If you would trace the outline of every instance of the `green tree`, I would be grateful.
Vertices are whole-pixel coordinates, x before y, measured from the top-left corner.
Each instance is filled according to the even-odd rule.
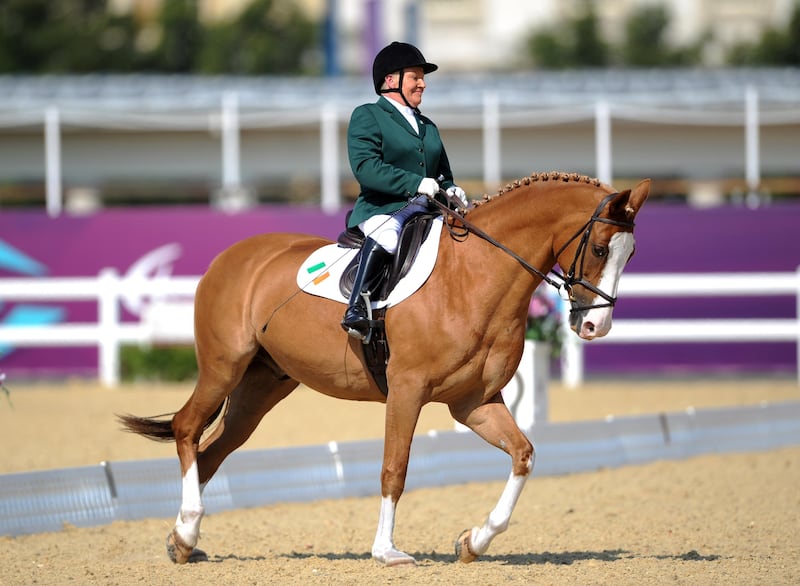
[[[562,37],[550,31],[541,31],[533,34],[528,38],[527,43],[528,53],[536,64],[545,69],[563,69],[571,66],[570,49]]]
[[[47,0],[4,0],[0,5],[0,72],[15,73],[79,73],[95,71],[124,71],[136,67],[136,54],[135,47],[136,25],[130,17],[115,16],[107,13],[105,0],[62,0],[58,2]]]
[[[762,33],[760,40],[756,43],[743,43],[733,46],[727,56],[728,63],[732,65],[769,66],[800,66],[800,3],[796,3],[785,29],[769,28]]]
[[[624,66],[642,67],[685,66],[700,63],[703,46],[708,39],[707,35],[702,36],[695,44],[676,48],[670,46],[665,36],[670,24],[670,15],[666,7],[662,5],[645,5],[635,9],[626,21],[625,28],[625,39],[621,48],[621,61]]]
[[[159,23],[161,30],[161,40],[152,58],[152,67],[160,71],[179,73],[188,73],[195,69],[197,53],[201,50],[203,40],[200,25],[198,18],[197,4],[195,0],[164,0],[160,15]]]
[[[584,2],[580,13],[557,31],[543,30],[531,34],[526,41],[528,54],[537,65],[546,69],[560,69],[580,67],[600,67],[608,65],[609,55],[608,45],[602,38],[597,15],[591,2]]]
[[[602,67],[609,65],[609,54],[608,45],[600,33],[600,24],[592,2],[586,1],[582,12],[572,23],[572,59],[576,65],[592,67]]]
[[[226,73],[249,74],[278,73],[315,73],[314,67],[318,62],[317,28],[291,0],[253,0],[233,22],[204,26],[198,20],[197,0],[164,0],[157,22],[141,25],[130,15],[120,16],[108,12],[108,0],[0,0],[0,73],[63,73],[151,71],[185,73]],[[143,48],[139,42],[154,31],[156,40],[152,48]]]
[[[198,61],[198,70],[203,73],[263,74],[268,73],[311,73],[314,66],[309,64],[317,47],[317,26],[308,19],[301,10],[288,0],[254,0],[233,22],[217,24],[209,28]]]
[[[669,16],[664,6],[640,6],[627,20],[625,26],[625,40],[622,47],[622,59],[624,63],[634,66],[655,66],[664,64],[665,46],[665,33],[669,23]]]

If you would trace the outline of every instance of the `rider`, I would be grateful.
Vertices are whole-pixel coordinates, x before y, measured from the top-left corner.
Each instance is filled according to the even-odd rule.
[[[358,226],[366,236],[348,307],[341,323],[343,329],[351,336],[364,339],[369,331],[368,313],[364,294],[368,294],[376,279],[397,249],[400,230],[405,221],[413,214],[427,209],[428,197],[434,197],[442,187],[451,198],[458,198],[466,208],[467,202],[465,192],[455,184],[446,153],[437,127],[430,119],[420,113],[419,108],[426,85],[424,75],[438,69],[437,65],[428,62],[414,45],[395,41],[380,51],[373,61],[373,87],[380,97],[376,102],[358,106],[352,113],[348,129],[348,152],[351,168],[360,186],[360,192],[348,222],[348,227]]]

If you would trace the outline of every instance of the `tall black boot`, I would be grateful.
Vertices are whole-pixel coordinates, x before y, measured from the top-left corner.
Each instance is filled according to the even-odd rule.
[[[372,238],[367,238],[362,247],[361,257],[349,300],[349,304],[341,323],[342,328],[352,337],[364,339],[369,331],[369,315],[365,300],[362,294],[367,294],[384,267],[393,256],[387,252]]]

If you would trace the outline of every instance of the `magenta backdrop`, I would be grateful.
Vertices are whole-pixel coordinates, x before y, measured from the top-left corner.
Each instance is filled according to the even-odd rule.
[[[229,214],[203,207],[109,209],[90,216],[51,219],[40,211],[5,211],[0,214],[0,276],[96,276],[104,267],[113,267],[122,275],[150,251],[168,245],[179,245],[179,253],[166,268],[174,275],[201,275],[215,255],[237,240],[263,232],[305,232],[334,239],[344,225],[344,212],[328,216],[316,208],[269,206],[238,214]],[[800,224],[800,204],[781,204],[754,210],[738,207],[722,207],[696,210],[682,205],[648,204],[637,221],[637,252],[627,271],[631,272],[745,272],[796,271],[800,262],[800,246],[797,240]],[[586,346],[586,376],[610,374],[720,373],[791,373],[796,371],[796,346],[790,343],[730,344],[604,344],[600,341]],[[620,298],[614,317],[788,317],[796,315],[796,300],[789,298],[698,300],[650,300]],[[98,353],[91,349],[3,349],[0,340],[0,370],[14,376],[42,377],[95,374]],[[0,320],[7,323],[39,315],[38,319],[90,319],[95,308],[86,304],[38,304],[28,308],[0,299]]]

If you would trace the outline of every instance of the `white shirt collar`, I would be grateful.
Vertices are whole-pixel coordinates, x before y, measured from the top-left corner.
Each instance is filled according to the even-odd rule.
[[[414,129],[419,134],[419,129],[417,119],[414,110],[408,106],[390,98],[386,98],[388,102],[392,104],[404,117]]]

